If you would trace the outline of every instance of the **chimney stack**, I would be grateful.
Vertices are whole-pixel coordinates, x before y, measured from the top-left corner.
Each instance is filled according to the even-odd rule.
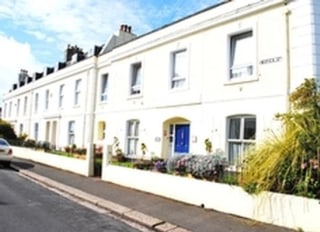
[[[123,25],[120,25],[120,31],[127,32],[127,33],[131,33],[131,29],[132,27],[125,24],[121,24]]]

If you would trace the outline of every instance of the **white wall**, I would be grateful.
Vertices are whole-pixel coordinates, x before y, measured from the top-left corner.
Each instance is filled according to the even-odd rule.
[[[98,80],[105,73],[109,74],[109,97],[107,103],[101,103],[97,97],[96,120],[96,128],[99,121],[106,121],[106,143],[112,144],[114,135],[120,139],[122,146],[125,146],[126,121],[132,119],[140,119],[140,142],[146,143],[150,152],[157,155],[166,156],[163,141],[168,139],[164,134],[163,122],[171,118],[180,117],[189,120],[191,125],[190,153],[205,154],[204,143],[205,138],[211,138],[215,149],[226,150],[226,118],[231,115],[244,114],[252,114],[257,116],[257,138],[262,139],[267,131],[278,129],[278,123],[274,122],[274,114],[287,111],[287,91],[288,85],[287,78],[286,23],[285,7],[277,5],[273,7],[241,17],[233,19],[222,14],[222,9],[226,10],[227,4],[184,21],[131,42],[127,45],[114,50],[112,54],[106,54],[98,59]],[[229,38],[232,34],[241,32],[248,29],[253,30],[256,50],[255,54],[256,58],[254,76],[250,81],[236,82],[229,80]],[[188,83],[187,88],[180,90],[171,90],[169,86],[171,65],[170,54],[180,49],[186,49],[188,54]],[[130,65],[136,62],[142,62],[142,94],[136,98],[128,96],[130,73]],[[254,7],[249,7],[243,3],[244,12],[253,12]],[[239,7],[240,2],[230,4],[228,10],[232,11],[234,7]],[[277,62],[263,63],[265,59],[280,58]],[[223,15],[223,22],[214,18]],[[173,28],[177,32],[172,34]]]
[[[320,223],[318,216],[320,212],[320,208],[318,200],[282,194],[268,192],[264,192],[258,195],[251,195],[244,191],[241,187],[224,184],[198,180],[191,178],[170,175],[153,172],[108,165],[104,166],[102,179],[108,181],[125,186],[165,197],[190,204],[199,206],[203,205],[206,208],[255,220],[297,230],[297,228],[307,232],[318,232],[320,227]]]

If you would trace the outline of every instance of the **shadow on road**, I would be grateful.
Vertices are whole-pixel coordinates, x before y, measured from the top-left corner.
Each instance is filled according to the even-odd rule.
[[[31,163],[29,163],[25,161],[18,160],[14,160],[13,159],[12,164],[20,168],[21,169],[30,169],[34,167],[35,166]]]

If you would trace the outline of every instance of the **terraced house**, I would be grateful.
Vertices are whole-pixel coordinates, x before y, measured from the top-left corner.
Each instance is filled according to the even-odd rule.
[[[213,150],[219,149],[225,156],[231,165],[236,165],[247,147],[262,140],[269,131],[279,129],[279,124],[274,119],[274,114],[289,111],[288,96],[306,77],[319,77],[320,41],[320,4],[315,0],[235,0],[223,2],[140,36],[135,35],[131,26],[121,25],[119,30],[103,46],[96,46],[88,53],[75,46],[67,46],[65,60],[32,75],[22,70],[17,81],[4,97],[3,118],[13,124],[17,133],[26,133],[32,139],[49,142],[58,149],[75,143],[78,147],[89,147],[94,144],[106,146],[114,144],[115,138],[126,155],[130,157],[142,156],[141,143],[146,144],[148,156],[169,157],[176,154],[206,154],[204,143],[206,138],[212,142]]]

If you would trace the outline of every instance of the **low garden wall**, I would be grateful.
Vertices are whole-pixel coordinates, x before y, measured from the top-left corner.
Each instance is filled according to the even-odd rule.
[[[156,172],[117,166],[108,164],[102,166],[102,180],[165,197],[190,204],[234,215],[289,228],[295,229],[299,228],[306,232],[320,232],[320,222],[317,215],[320,215],[320,205],[318,200],[276,193],[264,192],[258,195],[251,195],[244,191],[241,187],[209,181],[194,179],[196,178],[178,176]],[[15,157],[34,161],[40,163],[86,176],[89,175],[88,161],[80,159],[51,154],[49,153],[22,147],[13,147],[13,152]]]
[[[258,195],[251,195],[244,191],[241,187],[184,177],[143,170],[129,168],[112,165],[105,165],[103,168],[102,179],[110,182],[169,198],[179,201],[215,210],[222,212],[276,225],[294,229],[300,228],[304,231],[316,232],[320,232],[320,220],[317,219],[320,214],[320,205],[318,200],[276,193],[264,192]]]
[[[50,166],[54,167],[75,173],[86,176],[89,176],[89,172],[88,161],[86,160],[69,157],[62,156],[53,154],[51,154],[47,152],[36,150],[30,148],[18,147],[12,146],[13,152],[13,156],[19,158],[30,160]]]

